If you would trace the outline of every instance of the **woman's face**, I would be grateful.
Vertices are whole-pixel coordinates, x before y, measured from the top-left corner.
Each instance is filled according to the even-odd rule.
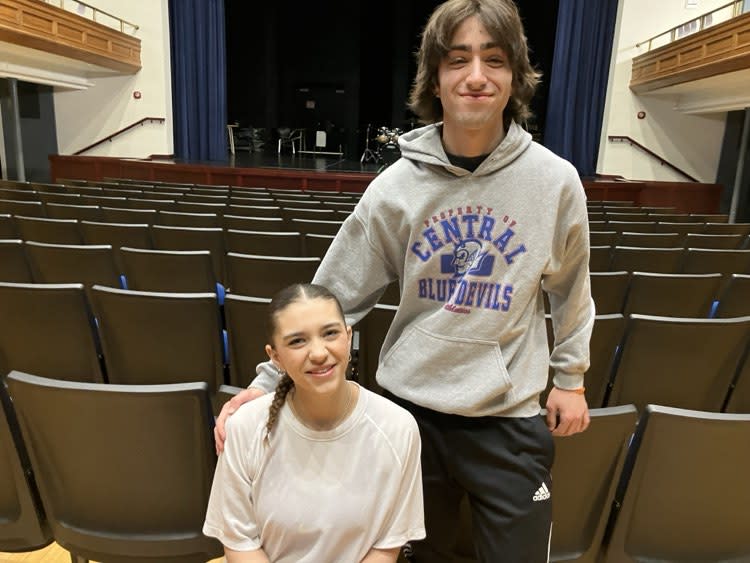
[[[321,298],[298,300],[275,314],[276,328],[273,338],[273,345],[266,345],[266,351],[274,363],[288,374],[295,383],[296,392],[326,393],[335,391],[344,381],[350,353],[351,337],[351,328],[346,325],[334,300]]]

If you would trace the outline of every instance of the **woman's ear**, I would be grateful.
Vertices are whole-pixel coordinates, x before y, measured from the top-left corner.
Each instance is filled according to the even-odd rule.
[[[265,347],[265,351],[268,356],[270,360],[279,371],[285,371],[279,360],[279,356],[276,350],[268,343]]]

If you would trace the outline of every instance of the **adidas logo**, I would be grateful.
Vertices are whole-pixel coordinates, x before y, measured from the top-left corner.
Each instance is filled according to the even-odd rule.
[[[541,501],[549,499],[552,495],[544,482],[540,487],[535,493],[533,497],[533,501]]]

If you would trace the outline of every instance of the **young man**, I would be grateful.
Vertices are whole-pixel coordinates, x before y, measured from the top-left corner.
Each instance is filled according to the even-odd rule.
[[[551,484],[549,475],[554,455],[552,435],[570,435],[588,427],[588,410],[583,394],[583,374],[588,367],[588,345],[595,314],[588,277],[589,242],[584,191],[574,167],[534,142],[518,124],[529,115],[528,105],[539,79],[528,61],[526,41],[517,9],[511,0],[448,0],[434,11],[423,33],[417,77],[411,94],[411,107],[428,125],[400,137],[402,157],[374,180],[332,244],[314,279],[338,296],[351,324],[370,311],[389,282],[399,279],[402,300],[382,349],[376,380],[394,400],[412,412],[420,426],[427,540],[413,545],[415,562],[437,563],[452,560],[459,502],[466,493],[470,502],[477,555],[481,562],[534,563],[547,561],[551,521]],[[262,365],[251,387],[227,404],[217,424],[217,443],[223,440],[223,420],[242,402],[274,388],[276,377],[271,367]],[[548,293],[555,335],[554,350],[548,353],[542,291]],[[539,395],[546,387],[549,365],[554,369],[554,388],[548,396],[546,425],[540,414]]]

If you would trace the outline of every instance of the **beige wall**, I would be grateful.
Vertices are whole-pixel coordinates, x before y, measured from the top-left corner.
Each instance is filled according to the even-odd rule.
[[[705,182],[715,181],[723,137],[726,114],[689,115],[673,110],[674,100],[645,95],[635,95],[628,87],[630,79],[632,58],[646,51],[636,44],[725,4],[728,0],[699,0],[697,9],[687,9],[685,0],[620,0],[619,12],[613,51],[613,63],[606,101],[597,171],[603,174],[618,174],[630,179],[671,180],[683,181],[684,177],[663,166],[656,160],[629,144],[613,143],[607,140],[609,135],[624,135],[632,138],[698,179]],[[639,111],[647,113],[645,119],[636,118]]]
[[[167,0],[87,0],[87,3],[139,26],[135,34],[141,41],[141,70],[134,75],[99,78],[93,78],[94,86],[86,90],[70,91],[55,91],[54,97],[59,150],[60,154],[70,154],[145,117],[166,117],[166,123],[146,123],[84,154],[92,156],[147,157],[152,154],[173,154],[171,84],[168,13]],[[141,99],[134,99],[133,91],[141,91]]]

